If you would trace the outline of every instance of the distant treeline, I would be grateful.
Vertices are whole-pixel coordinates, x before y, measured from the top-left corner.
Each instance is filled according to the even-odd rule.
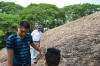
[[[55,27],[59,26],[66,23],[67,22],[69,22],[80,18],[84,16],[86,16],[95,12],[100,11],[100,5],[90,4],[89,3],[83,4],[78,4],[74,5],[66,6],[62,8],[59,8],[54,5],[50,4],[31,4],[28,6],[26,8],[14,3],[10,2],[2,2],[4,1],[0,2],[0,48],[6,47],[5,46],[6,43],[5,43],[8,36],[13,33],[16,32],[19,22],[24,20],[29,22],[31,26],[31,30],[29,31],[32,31],[36,23],[37,24],[42,24],[44,28],[46,27],[51,29]]]

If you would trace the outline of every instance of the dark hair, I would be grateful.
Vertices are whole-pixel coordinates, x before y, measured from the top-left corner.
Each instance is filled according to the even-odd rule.
[[[55,48],[48,48],[46,53],[45,56],[46,62],[48,66],[58,66],[58,65],[60,61],[61,56],[60,55],[60,50],[59,50]]]
[[[27,28],[30,29],[30,24],[26,21],[21,21],[20,26],[21,27]]]

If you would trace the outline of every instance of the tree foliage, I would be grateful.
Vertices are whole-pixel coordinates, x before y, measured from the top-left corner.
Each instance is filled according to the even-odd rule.
[[[4,1],[0,2],[0,9],[2,9],[1,13],[2,11],[2,13],[11,14],[16,14],[18,11],[23,9],[23,7],[19,5],[12,2],[2,2]]]
[[[16,32],[18,24],[19,24],[20,20],[21,20],[19,16],[13,15],[4,14],[0,13],[0,48],[5,46],[6,39],[8,36],[9,35],[14,32]]]
[[[62,11],[54,5],[48,4],[41,4],[37,5],[33,4],[32,6],[32,4],[30,5],[26,8],[23,10],[19,12],[19,14],[22,18],[22,20],[25,20],[35,22],[40,23],[45,26],[48,26],[51,28],[56,27],[54,26],[58,26],[56,25],[57,23],[57,21],[55,20],[62,19],[59,17],[63,16],[59,14],[62,12]],[[48,22],[48,24],[45,23]],[[58,23],[59,23],[59,22],[58,21]],[[51,26],[49,26],[49,25],[50,25]],[[55,23],[55,22],[56,22],[56,23]]]
[[[65,11],[66,21],[70,21],[75,20],[81,17],[86,16],[95,12],[100,11],[100,5],[98,5],[86,3],[87,4],[83,4],[79,5],[81,4],[74,5],[66,6],[62,9]]]

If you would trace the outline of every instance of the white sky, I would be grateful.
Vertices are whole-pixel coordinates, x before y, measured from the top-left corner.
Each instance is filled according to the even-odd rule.
[[[16,2],[14,3],[19,4],[25,7],[27,6],[31,3],[39,4],[40,3],[44,3],[53,4],[60,8],[64,7],[65,6],[76,4],[90,3],[93,4],[100,4],[100,0],[0,0],[0,1],[9,2]]]

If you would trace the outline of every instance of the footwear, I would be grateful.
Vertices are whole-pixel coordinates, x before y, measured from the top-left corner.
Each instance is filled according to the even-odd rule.
[[[33,61],[32,62],[35,64],[37,64],[37,59],[35,58],[31,60]]]
[[[34,62],[34,64],[37,64],[37,62]]]

